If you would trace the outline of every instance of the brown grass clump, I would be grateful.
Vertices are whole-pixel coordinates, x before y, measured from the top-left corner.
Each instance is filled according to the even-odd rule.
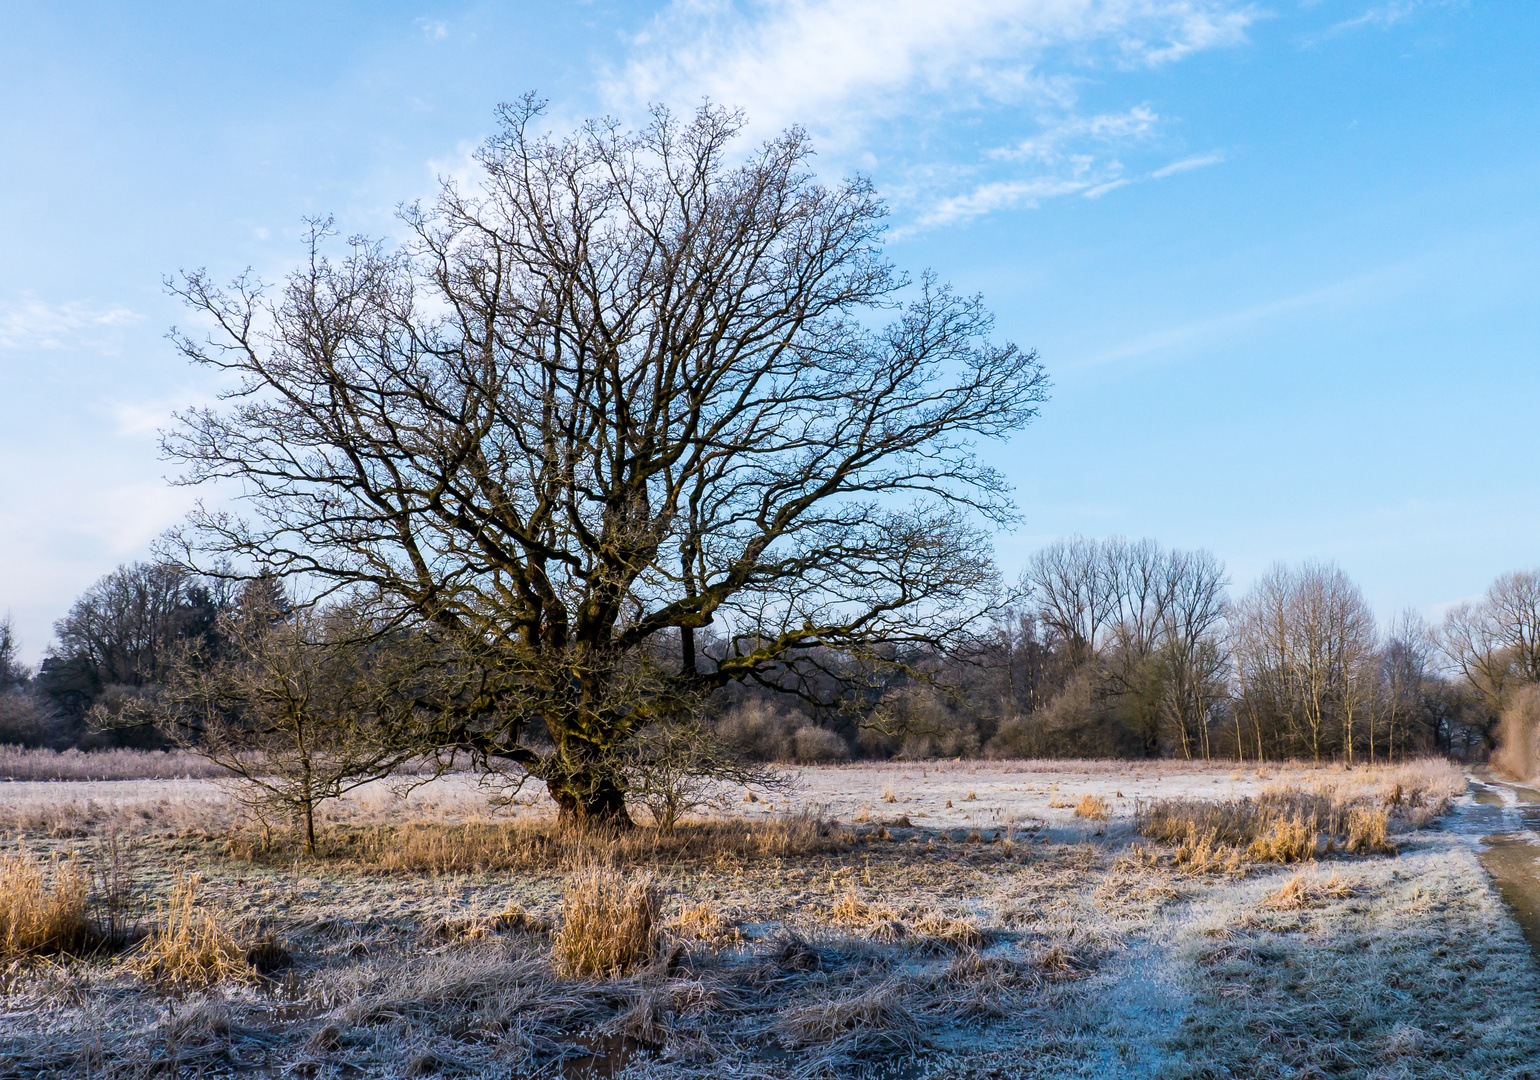
[[[667,929],[679,937],[688,939],[710,941],[739,937],[736,926],[708,902],[684,906],[676,916],[668,922]]]
[[[1090,965],[1077,955],[1057,942],[1036,955],[1033,961],[1035,966],[1048,978],[1063,980],[1069,980],[1083,977],[1090,973]]]
[[[1356,894],[1358,888],[1334,870],[1325,881],[1318,880],[1313,873],[1297,872],[1281,887],[1263,900],[1262,905],[1272,910],[1293,910],[1313,906],[1329,899],[1343,899]]]
[[[1319,836],[1302,818],[1276,819],[1267,832],[1253,841],[1247,849],[1248,856],[1255,861],[1263,862],[1290,863],[1311,861],[1315,858]]]
[[[1105,799],[1089,794],[1085,794],[1080,797],[1074,808],[1074,816],[1097,821],[1105,821],[1109,813],[1109,806]]]
[[[1241,850],[1222,841],[1216,830],[1200,831],[1194,826],[1176,847],[1175,856],[1176,865],[1190,874],[1219,874],[1235,877],[1244,874]]]
[[[179,879],[173,888],[170,901],[157,910],[157,928],[148,938],[133,961],[133,967],[141,976],[175,989],[203,989],[228,980],[250,980],[258,975],[257,967],[248,956],[248,949],[220,923],[218,915],[199,900],[197,893],[198,876]],[[258,947],[265,953],[269,945],[276,951],[276,942],[263,941]]]
[[[519,906],[510,906],[503,911],[490,916],[450,917],[436,924],[428,931],[428,937],[442,941],[462,941],[486,939],[509,933],[545,933],[551,928],[546,921]]]
[[[954,918],[938,911],[931,911],[913,923],[913,932],[920,937],[922,946],[929,952],[948,952],[982,948],[986,942],[986,934],[974,920]]]
[[[17,854],[0,857],[0,959],[8,960],[22,955],[52,952],[73,952],[88,946],[95,937],[87,912],[89,886],[87,876],[72,862],[53,862],[48,874],[30,853],[24,850]]]
[[[645,875],[629,880],[614,870],[597,869],[578,874],[569,884],[564,897],[561,922],[553,943],[553,959],[558,970],[568,978],[602,978],[617,975],[650,962],[657,954],[660,896],[650,877]]]
[[[789,1049],[824,1047],[826,1052],[854,1057],[917,1051],[921,1044],[921,1028],[909,1007],[904,987],[890,980],[865,990],[851,992],[783,1010],[774,1024],[774,1030],[781,1043]]]
[[[853,892],[848,892],[829,913],[831,919],[838,923],[862,925],[872,920],[876,914],[875,910]]]
[[[1387,840],[1388,814],[1384,808],[1365,808],[1353,808],[1349,813],[1347,850],[1351,853],[1397,855],[1397,848]]]
[[[909,931],[895,912],[886,907],[874,906],[859,898],[854,892],[849,892],[829,912],[829,919],[834,923],[866,929],[868,936],[876,940],[895,941],[907,936]]]

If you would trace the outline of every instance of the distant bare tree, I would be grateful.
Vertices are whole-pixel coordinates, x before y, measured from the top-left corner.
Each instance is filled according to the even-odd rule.
[[[1099,700],[1119,713],[1118,723],[1135,734],[1147,756],[1167,749],[1189,756],[1210,754],[1210,725],[1224,697],[1228,657],[1221,638],[1226,582],[1222,565],[1208,553],[1167,550],[1153,540],[1097,540],[1075,537],[1050,544],[1034,555],[1022,577],[1022,587],[1035,606],[1035,619],[1049,629],[1069,672],[1085,671],[1075,690],[1075,701]],[[1071,711],[1067,705],[1055,711],[1056,723],[1063,728]]]
[[[1078,536],[1047,545],[1034,554],[1022,576],[1023,587],[1031,596],[1041,619],[1061,640],[1072,666],[1086,663],[1094,656],[1102,635],[1114,617],[1116,602],[1109,573],[1100,547],[1096,541]]]
[[[0,622],[0,695],[23,688],[31,676],[31,670],[20,660],[20,642],[15,632],[12,617],[8,612]]]
[[[1424,618],[1414,610],[1407,609],[1392,621],[1381,650],[1378,694],[1373,715],[1385,721],[1385,750],[1388,760],[1395,761],[1398,741],[1403,753],[1413,745],[1413,725],[1427,717],[1425,698],[1428,685],[1434,674],[1432,659],[1434,637]],[[1370,757],[1373,762],[1375,752],[1374,731],[1370,728]]]
[[[1228,697],[1227,679],[1230,659],[1224,636],[1227,582],[1224,567],[1211,553],[1202,551],[1169,553],[1164,577],[1166,584],[1157,649],[1162,692],[1160,701],[1167,728],[1177,733],[1184,756],[1191,757],[1196,743],[1205,759],[1211,757],[1211,723]]]
[[[1540,571],[1508,573],[1498,578],[1479,602],[1458,604],[1448,612],[1437,636],[1441,652],[1482,699],[1493,716],[1501,713],[1512,693],[1520,687],[1540,681]]]
[[[739,155],[740,117],[708,106],[684,123],[660,109],[640,132],[597,121],[560,141],[536,135],[541,105],[529,98],[502,110],[502,128],[477,152],[483,183],[473,193],[447,181],[434,208],[405,212],[414,242],[398,253],[359,239],[340,263],[326,258],[327,225],[312,230],[307,260],[274,302],[248,277],[224,292],[197,272],[176,289],[217,330],[211,340],[177,339],[187,357],[241,378],[225,407],[186,413],[164,443],[191,483],[230,478],[245,484],[246,516],[199,510],[179,538],[183,560],[230,556],[312,581],[320,591],[365,589],[395,607],[398,618],[481,672],[443,706],[432,745],[514,763],[543,780],[565,817],[628,823],[620,764],[629,743],[651,723],[688,713],[706,692],[743,679],[805,691],[823,654],[891,662],[895,643],[946,650],[995,605],[996,575],[981,522],[1005,522],[1012,512],[1004,479],[974,456],[974,440],[1009,436],[1033,418],[1047,386],[1034,355],[992,343],[989,312],[926,277],[913,287],[879,255],[884,209],[865,180],[825,188],[810,176],[807,137],[795,129]],[[680,646],[672,672],[645,660],[665,638]],[[697,649],[696,633],[715,625],[722,647],[709,657]]]
[[[1256,726],[1260,755],[1266,756],[1265,741],[1285,752],[1304,751],[1316,759],[1340,747],[1352,761],[1359,720],[1364,716],[1366,688],[1376,644],[1375,620],[1360,590],[1336,566],[1307,563],[1297,571],[1280,564],[1272,568],[1236,606],[1233,645],[1243,708]]]

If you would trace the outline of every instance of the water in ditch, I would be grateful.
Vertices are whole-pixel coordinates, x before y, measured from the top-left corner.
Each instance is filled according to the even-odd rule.
[[[1474,771],[1469,784],[1473,802],[1458,806],[1450,819],[1450,828],[1479,840],[1482,846],[1479,857],[1520,926],[1538,962],[1540,958],[1540,789],[1502,780],[1485,767]]]

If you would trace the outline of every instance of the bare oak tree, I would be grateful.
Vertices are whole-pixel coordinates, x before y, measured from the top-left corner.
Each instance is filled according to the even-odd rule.
[[[1012,515],[1006,484],[974,455],[973,440],[1006,437],[1033,419],[1047,384],[1034,354],[990,342],[991,318],[978,300],[899,275],[879,253],[885,211],[865,180],[822,187],[809,172],[809,143],[797,129],[740,153],[740,117],[708,106],[684,122],[661,110],[638,132],[595,121],[563,140],[539,136],[540,104],[528,98],[501,110],[502,129],[478,151],[483,183],[473,192],[447,181],[435,206],[405,211],[414,241],[399,252],[358,239],[338,262],[326,257],[327,227],[313,228],[307,261],[274,300],[250,277],[223,291],[195,272],[174,288],[217,328],[208,340],[178,337],[186,356],[240,378],[223,407],[186,413],[163,443],[191,483],[230,478],[244,485],[246,513],[197,512],[181,535],[183,559],[241,558],[334,590],[365,592],[456,656],[468,676],[439,712],[435,747],[513,762],[544,782],[567,818],[628,822],[621,762],[626,746],[649,723],[685,713],[705,693],[736,679],[795,685],[803,657],[824,653],[888,656],[894,642],[945,647],[991,607],[996,577],[983,525]],[[720,648],[697,651],[696,632],[710,625]],[[678,650],[671,671],[654,663],[663,642]]]

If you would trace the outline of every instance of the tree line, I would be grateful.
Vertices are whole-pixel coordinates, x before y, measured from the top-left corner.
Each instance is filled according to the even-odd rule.
[[[1483,760],[1502,744],[1524,759],[1540,683],[1540,570],[1501,575],[1478,601],[1454,606],[1436,628],[1409,611],[1380,626],[1356,584],[1330,564],[1275,565],[1239,599],[1229,599],[1224,568],[1210,553],[1163,549],[1157,542],[1075,538],[1052,543],[1031,557],[1008,608],[953,649],[896,648],[882,665],[827,649],[807,661],[819,672],[792,692],[771,685],[732,685],[687,713],[723,747],[751,760],[816,762],[854,758],[1097,756],[1253,761],[1293,758],[1373,763],[1433,752]],[[36,673],[20,664],[10,623],[0,623],[0,742],[56,747],[196,745],[242,771],[241,752],[260,743],[266,756],[306,742],[333,755],[350,742],[368,764],[349,766],[361,774],[433,749],[422,707],[452,680],[471,677],[421,640],[376,626],[367,612],[344,603],[296,605],[274,575],[239,584],[153,561],[122,566],[87,589],[55,627],[55,640]],[[700,663],[730,658],[732,645],[708,633],[696,638]],[[662,667],[677,661],[677,640],[649,660]]]

